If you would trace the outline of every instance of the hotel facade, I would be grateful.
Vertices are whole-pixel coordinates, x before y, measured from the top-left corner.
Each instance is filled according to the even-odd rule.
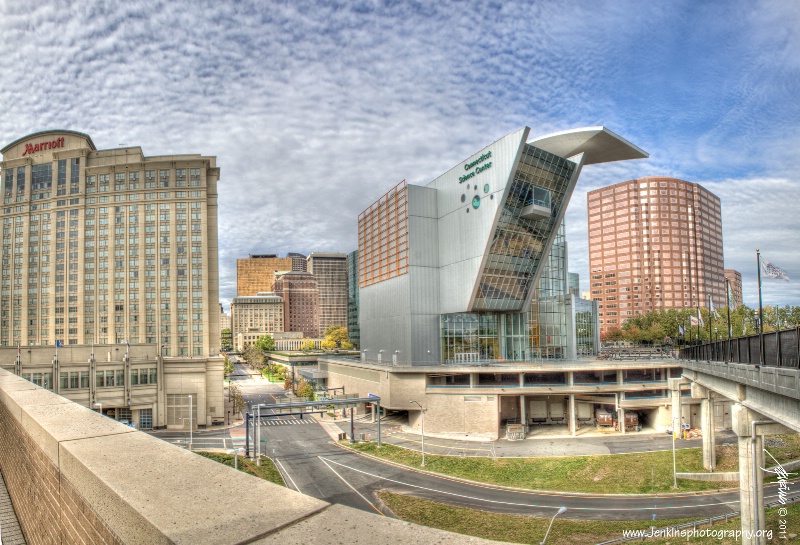
[[[215,157],[196,154],[145,156],[139,146],[98,151],[89,135],[67,130],[37,132],[16,140],[2,149],[3,212],[2,265],[0,280],[0,347],[7,347],[0,358],[2,366],[84,404],[101,406],[107,414],[121,413],[136,424],[142,410],[144,426],[182,427],[191,407],[200,426],[219,421],[223,415],[222,390],[222,361],[219,357],[220,324],[217,219],[217,185],[219,174]],[[156,385],[156,394],[143,392],[143,376],[147,386]],[[137,361],[148,371],[139,373]],[[55,346],[63,347],[56,358]]]
[[[360,358],[319,357],[319,371],[329,387],[344,387],[347,392],[379,395],[384,408],[409,411],[409,425],[420,427],[422,414],[409,401],[417,401],[426,408],[425,431],[497,438],[507,423],[538,424],[567,424],[574,435],[580,422],[594,421],[595,410],[613,410],[623,420],[626,411],[636,412],[647,426],[661,429],[671,421],[669,379],[679,377],[681,368],[668,360],[648,362],[618,362],[586,359],[599,343],[596,302],[580,301],[568,292],[567,255],[562,219],[584,165],[648,157],[645,152],[601,126],[530,139],[526,127],[483,148],[425,186],[398,184],[359,215],[358,271]],[[686,402],[684,419],[691,422],[696,407]]]

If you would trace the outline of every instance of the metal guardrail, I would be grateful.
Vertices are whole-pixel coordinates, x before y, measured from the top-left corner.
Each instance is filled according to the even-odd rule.
[[[707,525],[712,527],[714,522],[723,520],[727,523],[732,518],[738,518],[741,514],[740,510],[731,513],[685,523],[679,525],[656,528],[657,532],[651,531],[650,536],[646,533],[639,535],[619,538],[599,543],[595,545],[608,545],[612,544],[638,540],[643,541],[648,538],[655,537],[662,537],[657,534],[662,533],[668,530],[681,530],[690,528],[695,529],[699,526]],[[788,498],[786,505],[794,503],[800,500],[800,494]],[[782,505],[779,500],[765,505],[765,509]],[[643,530],[640,532],[647,532],[647,530]]]

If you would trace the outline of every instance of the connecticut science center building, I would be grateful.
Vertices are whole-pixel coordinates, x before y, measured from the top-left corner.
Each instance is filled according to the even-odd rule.
[[[625,387],[626,369],[589,370],[590,363],[576,359],[575,334],[575,298],[566,297],[566,249],[562,220],[584,165],[649,157],[647,153],[604,127],[577,129],[531,139],[527,127],[499,139],[424,186],[398,184],[358,217],[361,356],[358,361],[341,358],[320,359],[320,370],[327,375],[329,387],[345,386],[348,392],[380,394],[382,407],[409,410],[410,425],[419,425],[419,417],[409,405],[409,400],[423,401],[427,409],[425,430],[496,435],[502,421],[524,417],[533,398],[556,388],[567,393],[557,399],[573,415],[582,397],[579,388],[571,388],[579,374],[592,370],[592,385],[586,396],[606,393],[613,405]],[[666,361],[635,371],[663,391],[675,365]],[[670,420],[653,406],[651,421]],[[602,383],[613,389],[600,393]]]

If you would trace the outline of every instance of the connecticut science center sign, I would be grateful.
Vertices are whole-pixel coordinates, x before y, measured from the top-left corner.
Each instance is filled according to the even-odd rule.
[[[468,180],[475,177],[478,174],[492,167],[492,162],[488,160],[492,158],[492,152],[491,149],[473,161],[464,164],[464,170],[469,173],[459,177],[459,183],[463,183]]]

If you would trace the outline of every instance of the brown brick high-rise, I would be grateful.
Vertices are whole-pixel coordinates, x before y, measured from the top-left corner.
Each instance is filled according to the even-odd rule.
[[[621,327],[627,318],[658,308],[684,308],[707,307],[709,294],[716,309],[726,303],[725,291],[720,199],[698,184],[667,177],[644,177],[588,192],[588,216],[591,295],[599,303],[601,335],[613,327]]]

